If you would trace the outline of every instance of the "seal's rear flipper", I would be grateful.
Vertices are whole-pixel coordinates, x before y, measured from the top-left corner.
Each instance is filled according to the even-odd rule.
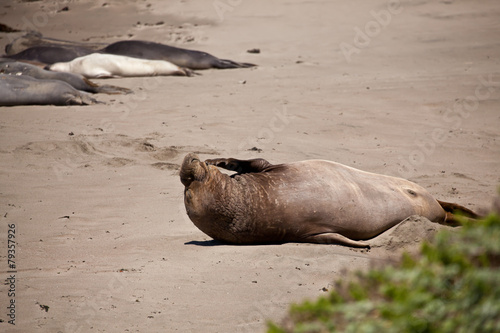
[[[181,69],[185,74],[185,76],[190,77],[198,76],[199,75],[203,75],[190,69],[186,67],[181,67]]]
[[[361,241],[353,240],[342,235],[337,233],[320,233],[322,234],[317,234],[309,236],[303,239],[304,242],[324,244],[336,244],[354,247],[363,248],[370,248],[370,246],[367,242]]]
[[[217,59],[219,60],[216,66],[213,66],[219,69],[226,69],[241,68],[245,68],[256,67],[257,65],[249,63],[241,63],[230,60],[224,59]]]
[[[458,204],[441,201],[437,200],[446,213],[446,217],[444,223],[444,224],[449,225],[457,225],[462,224],[460,220],[456,215],[465,217],[471,219],[477,219],[482,217],[480,215],[465,207]]]
[[[215,159],[209,159],[204,162],[209,165],[214,165],[221,168],[232,171],[236,171],[238,174],[249,173],[255,173],[262,172],[266,169],[272,166],[269,162],[263,159],[240,160],[232,158],[219,158]]]

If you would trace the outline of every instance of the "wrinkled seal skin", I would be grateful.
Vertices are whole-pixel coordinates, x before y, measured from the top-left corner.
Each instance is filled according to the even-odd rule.
[[[242,68],[253,67],[257,65],[246,63],[241,63],[230,60],[220,59],[205,52],[193,50],[184,49],[153,42],[136,40],[137,41],[121,41],[111,44],[100,51],[105,53],[128,56],[145,59],[160,60],[166,60],[179,66],[189,68],[195,70],[199,70],[213,68],[221,69]]]
[[[180,173],[181,181],[185,187],[184,200],[188,216],[199,229],[214,239],[235,244],[253,244],[295,242],[338,244],[356,247],[370,247],[365,241],[378,235],[412,215],[423,216],[434,222],[445,223],[447,214],[441,204],[419,185],[403,179],[366,172],[333,162],[321,160],[311,160],[285,164],[273,165],[262,159],[249,160],[215,159],[202,162],[195,154],[188,154],[183,161]],[[231,176],[220,172],[216,166],[238,172]]]
[[[130,89],[109,85],[98,85],[84,78],[83,76],[71,73],[56,72],[45,70],[39,67],[26,63],[18,62],[4,58],[0,58],[0,73],[4,74],[20,76],[21,75],[29,76],[37,79],[46,80],[58,80],[63,81],[69,84],[75,89],[92,93],[121,94],[128,94],[132,92]]]
[[[0,74],[0,106],[33,105],[87,105],[100,103],[88,95],[88,93],[77,90],[67,83],[59,80],[40,80],[29,76],[21,75],[20,76],[12,75]]]

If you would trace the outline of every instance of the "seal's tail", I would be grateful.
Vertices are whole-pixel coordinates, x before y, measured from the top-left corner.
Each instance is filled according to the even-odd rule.
[[[470,219],[477,219],[481,217],[480,215],[465,207],[458,204],[441,201],[437,200],[446,213],[446,217],[444,223],[448,225],[457,225],[461,224],[460,219],[456,216],[463,216]]]
[[[245,68],[256,67],[257,65],[250,63],[241,63],[226,59],[218,59],[219,61],[216,65],[215,67],[219,69],[226,69],[241,68]]]

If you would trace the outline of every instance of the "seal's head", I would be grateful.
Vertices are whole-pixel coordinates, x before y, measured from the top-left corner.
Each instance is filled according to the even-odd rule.
[[[70,72],[70,64],[68,63],[63,62],[59,62],[49,65],[45,66],[44,69],[47,70],[58,72]]]
[[[246,205],[239,205],[242,196],[237,192],[233,192],[232,178],[222,173],[214,166],[200,160],[197,155],[190,153],[185,156],[180,171],[180,180],[185,187],[184,192],[184,202],[187,215],[196,227],[212,238],[231,243],[238,243],[238,232],[239,224],[237,223],[236,229],[232,225],[236,215],[246,216],[244,212]]]
[[[193,181],[203,181],[208,173],[208,166],[203,162],[199,159],[197,155],[193,153],[188,153],[185,157],[181,167],[180,174],[180,178],[182,183],[185,187],[189,187]]]

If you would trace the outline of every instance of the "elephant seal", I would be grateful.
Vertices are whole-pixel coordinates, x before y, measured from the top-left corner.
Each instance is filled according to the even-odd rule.
[[[13,60],[37,62],[44,64],[51,64],[59,62],[67,62],[79,57],[91,54],[96,51],[80,46],[58,46],[45,45],[41,46],[34,46],[24,50],[16,54],[4,56]]]
[[[100,43],[81,43],[44,37],[38,33],[30,33],[15,40],[11,43],[7,45],[5,49],[7,57],[17,60],[34,61],[46,64],[52,64],[58,62],[67,62],[79,57],[94,53],[102,53],[126,56],[143,59],[168,61],[178,66],[195,70],[208,69],[213,68],[220,69],[243,68],[254,67],[256,64],[237,62],[225,59],[221,59],[202,51],[185,49],[148,41],[135,40],[125,41],[119,41],[108,45]]]
[[[234,244],[251,244],[299,242],[339,244],[356,247],[370,247],[367,241],[399,223],[411,215],[421,215],[435,222],[446,223],[452,216],[443,209],[443,205],[417,184],[403,179],[361,171],[338,163],[322,160],[310,160],[286,164],[273,165],[263,159],[243,160],[218,158],[203,162],[194,154],[188,154],[184,159],[180,172],[180,180],[185,187],[184,200],[187,213],[192,222],[202,231],[214,239]],[[217,167],[238,172],[231,176],[220,172]],[[461,206],[449,204],[456,208]]]
[[[46,80],[58,80],[63,81],[69,84],[75,89],[92,93],[121,94],[128,94],[132,92],[130,89],[109,85],[98,85],[88,80],[83,76],[71,73],[56,72],[45,70],[36,66],[26,63],[13,61],[9,59],[0,58],[0,73],[4,74],[20,76],[21,75],[29,76],[37,79]]]
[[[190,76],[194,74],[190,70],[179,67],[167,61],[159,60],[149,60],[117,55],[94,53],[89,55],[77,58],[69,62],[65,62],[55,63],[46,67],[46,69],[59,72],[68,72],[82,75],[88,78],[123,77],[153,76],[164,75]]]
[[[208,69],[213,68],[220,69],[243,68],[254,67],[256,64],[245,63],[241,63],[230,60],[220,59],[205,52],[174,47],[154,42],[135,40],[129,41],[120,41],[109,45],[100,51],[104,53],[121,55],[145,59],[160,60],[166,60],[178,66],[196,70]]]
[[[8,55],[13,55],[20,52],[32,47],[37,46],[47,46],[84,47],[93,50],[94,52],[101,49],[107,45],[106,43],[82,43],[46,37],[44,37],[40,32],[30,31],[24,35],[17,38],[7,45],[5,47],[5,53]]]
[[[59,80],[40,80],[29,76],[19,75],[21,76],[0,74],[0,106],[33,105],[87,105],[100,103],[91,97],[88,93],[77,90],[67,83]]]

